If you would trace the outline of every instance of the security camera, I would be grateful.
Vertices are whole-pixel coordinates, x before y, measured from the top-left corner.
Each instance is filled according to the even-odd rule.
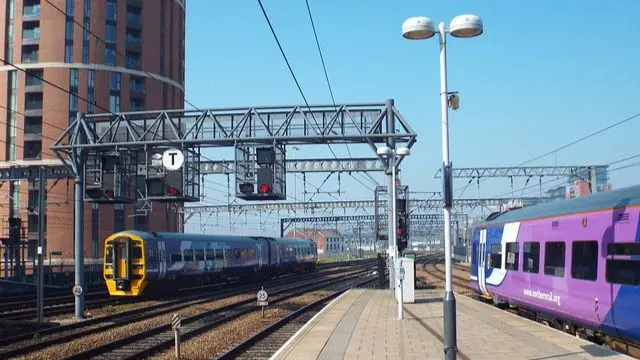
[[[448,99],[448,105],[450,109],[457,110],[459,107],[459,96],[456,94],[454,93],[450,95]]]

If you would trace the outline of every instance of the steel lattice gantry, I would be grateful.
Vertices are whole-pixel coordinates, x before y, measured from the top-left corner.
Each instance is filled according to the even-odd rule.
[[[390,99],[382,103],[300,106],[274,106],[193,110],[185,109],[85,115],[79,112],[76,118],[51,146],[51,150],[75,179],[75,254],[84,254],[83,239],[85,181],[99,183],[106,177],[118,185],[114,203],[140,201],[140,169],[138,165],[142,161],[147,170],[143,180],[150,179],[149,167],[157,166],[157,153],[172,148],[177,148],[183,152],[185,160],[177,175],[183,186],[182,197],[171,201],[199,201],[201,170],[200,152],[203,147],[234,147],[237,151],[264,146],[278,147],[285,154],[286,145],[362,144],[369,147],[377,154],[378,145],[383,144],[393,147],[397,145],[411,148],[416,141],[417,135],[394,106],[394,101]],[[77,255],[75,265],[76,318],[83,318],[84,298],[82,287],[84,283],[84,258]],[[376,155],[385,168],[389,169],[387,158]],[[147,189],[144,200],[155,200]],[[334,161],[330,157],[313,161]],[[402,156],[395,163],[396,169],[402,160]],[[109,169],[109,174],[101,173],[105,169]],[[286,156],[281,159],[286,163]]]
[[[236,213],[250,211],[283,211],[290,210],[338,208],[372,208],[377,203],[373,200],[354,200],[352,201],[330,201],[308,202],[294,202],[260,203],[245,204],[198,206],[186,207],[182,210],[185,214],[204,213],[231,212]],[[465,209],[471,210],[479,206],[498,206],[504,204],[507,199],[503,198],[482,198],[478,199],[456,199],[453,205],[461,210]],[[442,201],[438,199],[410,199],[410,209],[414,210],[419,209],[440,209],[442,206]],[[550,200],[550,199],[535,197],[527,197],[523,198],[517,198],[524,203],[529,204],[539,203]],[[387,202],[386,200],[378,200],[379,206],[385,207]]]
[[[599,168],[608,167],[605,165],[577,165],[573,166],[547,166],[525,167],[490,167],[468,168],[452,168],[452,177],[457,178],[499,177],[522,177],[545,176],[582,176],[581,174],[587,173],[589,174]],[[442,169],[438,169],[433,178],[442,178]]]

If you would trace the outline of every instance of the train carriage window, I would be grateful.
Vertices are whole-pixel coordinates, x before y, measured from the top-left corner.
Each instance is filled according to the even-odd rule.
[[[148,258],[148,263],[150,263],[152,264],[156,262],[156,254],[154,250],[148,248],[147,254]]]
[[[255,249],[249,249],[249,257],[251,258],[255,258],[256,253]]]
[[[132,258],[135,259],[141,259],[142,257],[142,247],[138,246],[133,246],[132,249]]]
[[[502,251],[501,244],[492,244],[491,247],[489,257],[489,266],[492,268],[500,268],[502,267],[501,263],[502,259]]]
[[[215,256],[215,252],[214,249],[206,249],[206,259],[209,260],[213,260]]]
[[[572,278],[595,281],[597,277],[598,245],[597,241],[575,241],[572,245],[572,261],[571,272]]]
[[[234,249],[234,252],[235,258],[240,258],[241,256],[241,249]]]
[[[545,245],[545,252],[544,271],[545,275],[549,275],[559,277],[563,277],[565,269],[565,242],[547,242]]]
[[[617,242],[619,243],[608,243],[607,250],[607,255],[627,255],[631,256],[636,255],[640,255],[640,243],[635,242],[631,242],[623,243]]]
[[[203,261],[204,259],[204,250],[202,249],[196,249],[195,252],[195,260],[198,261]]]
[[[506,243],[506,255],[505,268],[508,270],[513,270],[517,271],[519,268],[519,244],[514,242]],[[474,251],[472,255],[475,257],[475,253],[477,248],[476,244],[473,245]]]
[[[610,283],[629,285],[640,285],[640,260],[609,259],[606,261],[606,281]]]
[[[183,251],[184,261],[193,261],[194,257],[193,254],[193,250],[191,249],[184,249]]]
[[[182,255],[179,253],[172,253],[171,256],[171,262],[173,263],[177,262],[181,262],[182,260]]]
[[[223,250],[221,249],[216,249],[215,252],[215,256],[216,260],[223,260],[224,256],[223,258]]]
[[[524,242],[523,257],[523,271],[531,273],[539,273],[539,258],[540,246],[539,242]]]

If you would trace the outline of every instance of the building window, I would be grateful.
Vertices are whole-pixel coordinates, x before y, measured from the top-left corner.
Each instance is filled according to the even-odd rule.
[[[78,111],[78,99],[75,93],[72,92],[69,96],[69,106],[70,116],[72,116],[71,112],[72,113],[74,113]]]
[[[66,0],[66,12],[67,16],[73,17],[74,15],[74,10],[75,0]]]
[[[90,39],[89,35],[90,27],[91,0],[84,0],[84,10],[83,27],[84,25],[83,34],[83,63],[89,63],[89,55]]]
[[[572,245],[572,261],[571,272],[572,278],[577,279],[596,281],[597,277],[598,245],[597,241],[575,241]]]
[[[539,254],[540,244],[537,242],[524,242],[523,261],[523,271],[531,273],[539,273]]]
[[[117,5],[115,0],[107,0],[106,3],[106,20],[111,21],[116,21],[117,19]]]
[[[116,64],[116,56],[115,49],[110,47],[105,47],[105,57],[104,61],[105,65],[115,66]]]
[[[134,98],[130,99],[130,111],[144,111],[144,100],[140,99],[139,99]]]
[[[38,46],[30,45],[26,46],[22,46],[22,54],[21,61],[24,63],[31,63],[38,62],[39,56]]]
[[[42,84],[43,70],[41,69],[32,69],[27,72],[25,82],[27,87],[28,86],[41,86]]]
[[[105,42],[115,44],[116,42],[117,36],[117,32],[115,24],[109,24],[109,22],[106,26],[105,35]]]
[[[121,78],[121,74],[116,72],[112,72],[110,75],[110,90],[112,93],[115,92],[120,92]]]
[[[25,23],[23,26],[22,34],[22,38],[26,40],[36,40],[40,39],[40,29],[38,21],[34,23],[32,22],[29,23]]]
[[[26,93],[25,96],[25,110],[37,110],[42,109],[43,94],[41,93]]]
[[[88,69],[87,74],[87,101],[88,99],[87,108],[87,113],[94,113],[95,109],[94,107],[95,101],[95,94],[94,90],[95,80],[95,70]]]
[[[130,92],[133,93],[140,93],[144,94],[145,92],[145,81],[144,77],[141,77],[132,75],[130,78]]]
[[[14,24],[15,0],[9,0],[8,4],[8,8],[6,10],[8,14],[8,20],[6,25],[5,40],[5,55],[8,61],[11,62],[13,61],[13,46]]]
[[[25,134],[41,134],[42,132],[42,117],[33,117],[27,116],[29,117],[25,117]]]
[[[27,159],[41,159],[42,144],[41,141],[25,141],[24,144],[24,158]]]
[[[65,62],[69,63],[73,62],[73,45],[71,44],[66,44],[65,47]]]
[[[75,88],[79,87],[78,86],[79,81],[78,78],[78,69],[70,69],[70,87]]]
[[[565,261],[565,242],[547,242],[545,245],[545,252],[544,271],[545,275],[549,275],[559,277],[564,277]]]
[[[505,268],[508,270],[513,270],[517,271],[519,268],[519,244],[515,242],[511,242],[506,244],[506,261]]]
[[[116,113],[120,111],[120,96],[118,95],[110,95],[110,111]]]
[[[141,67],[141,63],[140,56],[139,54],[127,51],[126,56],[126,67],[134,69],[140,69]]]

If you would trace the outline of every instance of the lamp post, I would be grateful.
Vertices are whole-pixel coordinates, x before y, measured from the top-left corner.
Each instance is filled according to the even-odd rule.
[[[389,223],[388,235],[389,239],[388,244],[389,245],[388,254],[389,281],[390,289],[394,289],[395,270],[395,261],[398,256],[396,230],[397,223],[396,214],[396,187],[396,166],[397,158],[407,156],[410,154],[410,149],[406,147],[402,147],[395,149],[393,149],[387,146],[381,146],[376,151],[377,155],[388,158],[388,166],[391,170],[391,189],[388,189],[389,199],[389,207],[388,207],[390,214],[388,215]]]
[[[443,195],[444,228],[445,244],[445,268],[446,276],[444,302],[444,350],[446,359],[456,359],[457,346],[456,335],[456,307],[455,298],[452,288],[451,227],[452,186],[451,165],[449,154],[448,105],[457,110],[459,104],[459,100],[456,94],[449,95],[447,91],[446,47],[446,33],[445,26],[442,21],[438,27],[440,51],[440,87],[442,122]],[[451,20],[448,31],[453,37],[466,38],[478,36],[483,33],[483,23],[479,16],[471,15],[458,15]],[[403,38],[414,40],[428,39],[434,36],[436,32],[434,24],[429,17],[409,17],[402,25]]]

